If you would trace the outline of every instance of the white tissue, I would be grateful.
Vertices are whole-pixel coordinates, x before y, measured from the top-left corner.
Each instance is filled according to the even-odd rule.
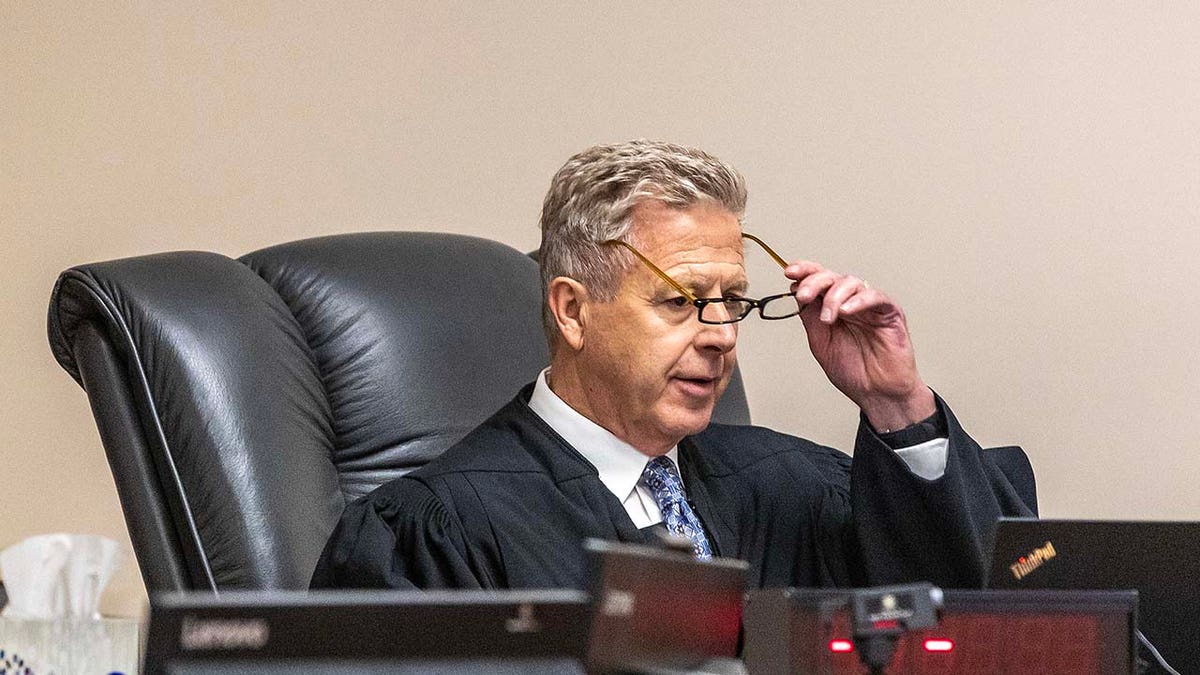
[[[70,618],[75,619],[99,619],[99,602],[103,591],[120,561],[117,542],[103,537],[90,535],[49,534],[30,537],[0,552],[0,573],[10,600],[2,615],[9,618],[36,619]]]

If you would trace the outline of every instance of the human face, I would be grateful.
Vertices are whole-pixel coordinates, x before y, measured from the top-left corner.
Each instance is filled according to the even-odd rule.
[[[714,407],[726,387],[734,367],[737,324],[713,325],[698,322],[695,306],[678,300],[680,294],[644,265],[630,264],[615,298],[607,302],[587,301],[582,344],[576,356],[588,417],[646,454],[662,454],[684,437],[707,427]],[[706,202],[686,209],[675,209],[653,201],[635,206],[630,239],[646,257],[699,298],[745,294],[746,282],[740,226],[736,217],[721,206]]]

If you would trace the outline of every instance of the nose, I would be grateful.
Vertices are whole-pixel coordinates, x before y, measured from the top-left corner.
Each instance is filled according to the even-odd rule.
[[[698,323],[701,327],[697,335],[697,346],[701,349],[713,350],[723,353],[733,350],[736,344],[739,323],[714,324]]]

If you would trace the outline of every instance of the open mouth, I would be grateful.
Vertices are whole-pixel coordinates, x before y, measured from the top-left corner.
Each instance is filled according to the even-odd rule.
[[[688,394],[696,396],[706,396],[712,393],[716,385],[716,378],[708,377],[677,377],[675,380],[683,391]]]

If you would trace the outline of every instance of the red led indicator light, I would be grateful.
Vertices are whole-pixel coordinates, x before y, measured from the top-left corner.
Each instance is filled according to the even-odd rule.
[[[945,653],[953,651],[955,645],[953,641],[948,639],[926,639],[924,643],[924,649],[928,652],[936,652]]]
[[[853,644],[850,640],[838,639],[834,639],[829,642],[829,651],[836,653],[848,653],[853,651]]]

